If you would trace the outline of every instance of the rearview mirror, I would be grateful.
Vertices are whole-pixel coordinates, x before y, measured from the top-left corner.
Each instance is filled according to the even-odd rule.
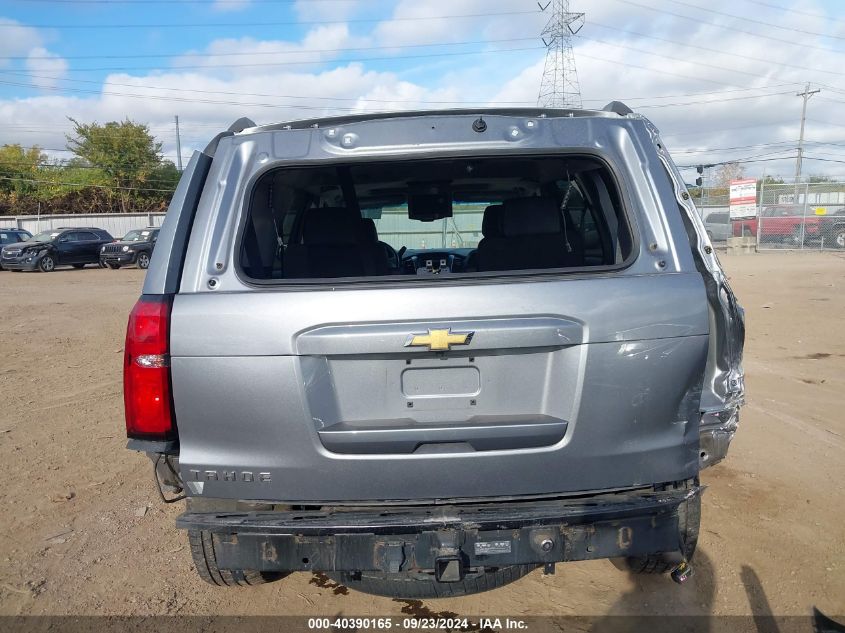
[[[428,222],[453,216],[452,198],[450,193],[441,193],[432,194],[412,194],[408,196],[408,215],[410,219]]]

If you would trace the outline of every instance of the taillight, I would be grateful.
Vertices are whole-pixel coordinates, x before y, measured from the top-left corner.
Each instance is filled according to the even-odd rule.
[[[162,440],[176,440],[176,430],[172,407],[169,346],[169,326],[171,307],[171,296],[143,295],[135,305],[130,315],[126,335],[124,366],[124,398],[127,435],[132,439]]]

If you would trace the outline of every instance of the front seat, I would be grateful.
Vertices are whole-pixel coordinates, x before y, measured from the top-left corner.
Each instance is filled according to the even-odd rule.
[[[367,276],[379,274],[376,251],[371,245],[363,244],[361,240],[361,218],[357,212],[344,207],[314,208],[305,209],[302,224],[302,242],[288,245],[284,257],[284,278],[325,278]]]
[[[474,271],[478,270],[478,256],[479,250],[484,242],[489,238],[501,237],[502,204],[488,205],[484,211],[481,230],[482,238],[479,242],[478,246],[468,255],[466,269],[468,271]]]
[[[368,256],[373,259],[375,267],[375,274],[380,275],[387,274],[390,267],[387,244],[379,240],[378,235],[377,228],[373,219],[369,218],[361,218],[359,228],[359,240],[364,248],[370,251]]]
[[[583,251],[577,231],[570,227],[566,234],[561,212],[555,199],[543,197],[526,197],[507,200],[502,205],[501,236],[485,238],[478,246],[478,271],[496,271],[571,267],[583,265]]]

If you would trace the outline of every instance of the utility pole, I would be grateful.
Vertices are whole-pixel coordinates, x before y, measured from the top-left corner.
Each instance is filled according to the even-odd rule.
[[[820,92],[820,89],[810,91],[810,83],[807,83],[804,91],[795,95],[803,98],[802,114],[801,119],[799,140],[797,152],[797,156],[795,178],[795,191],[796,195],[795,204],[798,204],[798,187],[800,179],[802,167],[803,149],[804,136],[806,116],[807,106],[808,101],[811,96]]]
[[[175,116],[176,136],[177,164],[178,171],[181,172],[183,171],[181,151],[180,129],[179,126],[179,119],[178,115]]]
[[[539,107],[581,109],[582,103],[571,38],[584,26],[584,13],[570,13],[570,0],[548,0],[545,6],[537,2],[542,12],[552,6],[551,16],[540,37],[548,49],[537,103]]]

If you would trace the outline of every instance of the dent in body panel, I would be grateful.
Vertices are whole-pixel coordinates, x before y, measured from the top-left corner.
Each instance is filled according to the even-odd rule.
[[[547,401],[548,411],[572,418],[564,441],[548,447],[444,454],[333,454],[322,446],[315,426],[313,408],[303,390],[307,374],[296,357],[264,357],[172,358],[176,413],[183,442],[179,463],[184,472],[229,470],[271,473],[271,482],[250,485],[246,482],[205,481],[203,494],[211,497],[272,500],[294,502],[422,499],[567,493],[623,488],[684,479],[697,475],[698,431],[681,419],[701,376],[706,359],[707,335],[699,335],[667,340],[668,354],[619,355],[620,342],[579,346],[587,349],[557,374],[577,393],[567,396],[568,403]],[[569,379],[568,370],[583,363],[583,369]],[[518,477],[501,477],[502,472],[520,473]],[[399,403],[404,405],[404,396],[396,394]]]
[[[738,425],[739,409],[744,403],[744,371],[742,362],[745,334],[744,312],[735,297],[708,237],[706,229],[684,184],[682,177],[660,141],[657,129],[648,122],[647,127],[674,189],[674,201],[683,214],[696,265],[705,283],[709,307],[710,341],[701,397],[701,443],[700,464],[702,468],[715,464],[726,456],[731,441]]]

